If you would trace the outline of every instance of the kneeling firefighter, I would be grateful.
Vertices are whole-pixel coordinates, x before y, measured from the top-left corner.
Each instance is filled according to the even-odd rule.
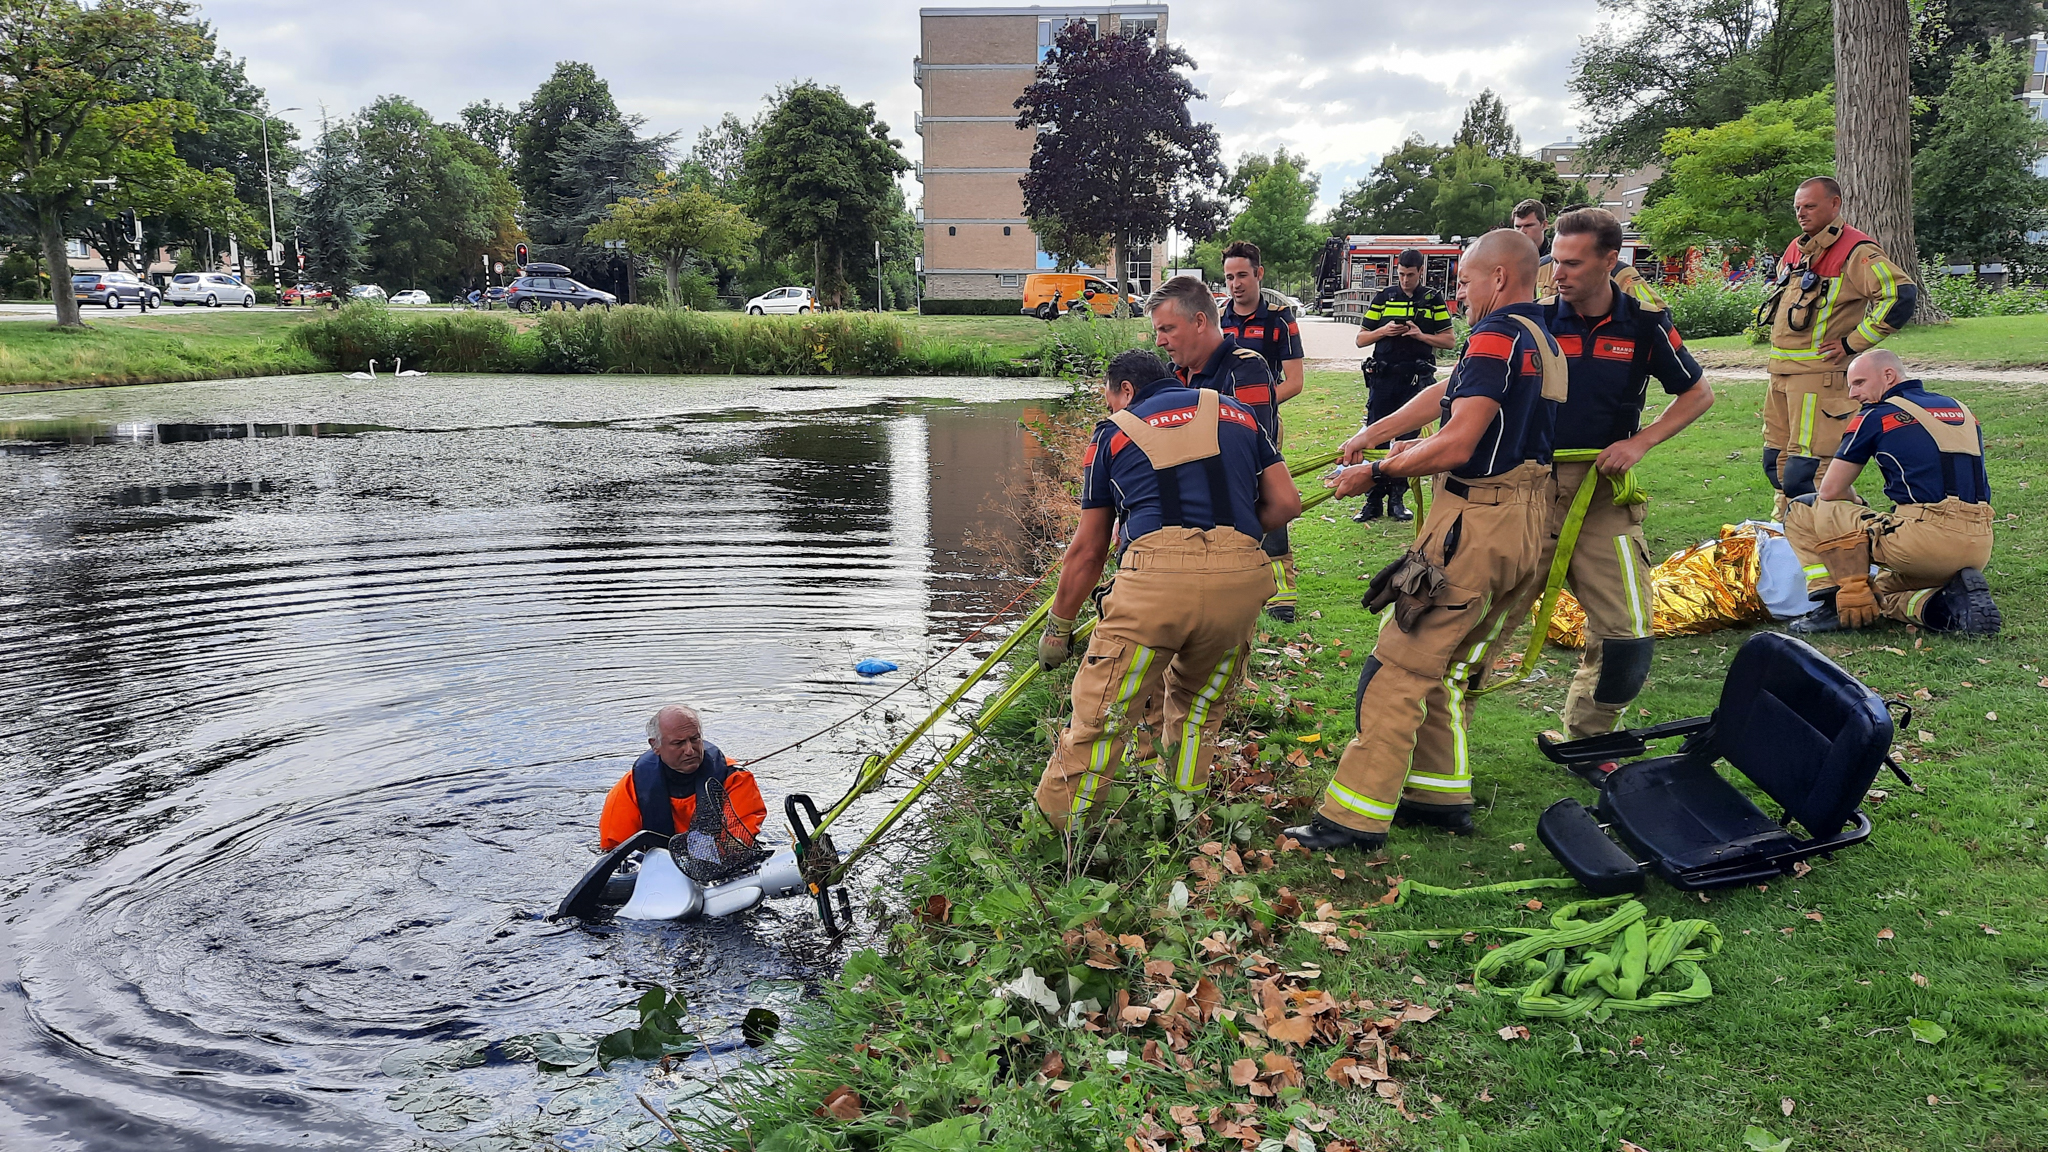
[[[1559,454],[1576,453],[1580,459],[1559,459],[1552,472],[1550,525],[1539,568],[1548,574],[1575,504],[1583,510],[1565,579],[1586,614],[1585,647],[1564,708],[1564,729],[1571,740],[1611,731],[1642,688],[1650,670],[1653,644],[1650,569],[1642,527],[1645,505],[1629,476],[1648,451],[1681,431],[1711,407],[1715,398],[1699,364],[1685,349],[1668,313],[1624,291],[1613,277],[1623,239],[1621,222],[1604,208],[1584,208],[1565,213],[1556,222],[1551,267],[1557,295],[1543,302],[1545,321],[1569,365],[1570,395],[1557,416],[1555,447]],[[1674,399],[1648,428],[1640,427],[1650,377]],[[1576,501],[1591,472],[1594,487],[1585,502]]]
[[[1981,427],[1966,405],[1906,378],[1897,355],[1882,348],[1857,357],[1847,372],[1849,394],[1863,404],[1816,493],[1795,497],[1786,510],[1785,535],[1806,567],[1810,595],[1822,601],[1821,607],[1790,624],[1791,632],[1814,633],[1867,626],[1884,617],[1941,632],[1987,635],[1997,633],[2002,620],[1982,573],[1993,549],[1992,514]],[[1885,493],[1896,505],[1888,515],[1863,505],[1853,484],[1871,459],[1878,461]],[[1870,577],[1873,560],[1881,573]]]
[[[1208,389],[1183,388],[1150,353],[1128,352],[1111,361],[1103,394],[1112,416],[1098,426],[1085,456],[1081,521],[1067,549],[1038,656],[1048,670],[1070,660],[1076,619],[1102,572],[1114,536],[1122,539],[1119,569],[1072,685],[1072,715],[1036,787],[1036,804],[1057,829],[1077,829],[1126,760],[1165,776],[1183,793],[1205,791],[1224,712],[1238,682],[1257,619],[1275,583],[1259,538],[1299,515],[1301,496],[1277,450],[1247,408]],[[1154,295],[1149,313],[1156,328],[1167,329],[1216,306],[1200,280],[1178,276]]]

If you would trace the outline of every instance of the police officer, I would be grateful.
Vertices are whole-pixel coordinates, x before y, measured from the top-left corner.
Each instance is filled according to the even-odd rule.
[[[1909,321],[1917,301],[1917,288],[1907,273],[1894,264],[1872,238],[1840,221],[1841,191],[1836,180],[1821,175],[1804,181],[1795,192],[1794,209],[1802,234],[1788,246],[1777,268],[1775,286],[1759,310],[1758,321],[1771,332],[1763,468],[1783,500],[1813,493],[1857,406],[1849,395],[1844,368],[1852,357],[1871,348]]]
[[[1072,687],[1072,717],[1038,783],[1036,802],[1053,826],[1065,829],[1085,818],[1129,750],[1134,763],[1155,766],[1183,793],[1205,790],[1224,713],[1237,683],[1261,606],[1272,592],[1272,575],[1258,539],[1298,515],[1302,499],[1283,460],[1248,408],[1207,388],[1183,387],[1151,353],[1132,351],[1111,361],[1103,396],[1113,416],[1099,424],[1085,454],[1081,520],[1065,556],[1038,658],[1049,669],[1069,660],[1074,622],[1100,575],[1114,535],[1121,551],[1119,569]],[[1214,333],[1215,303],[1201,280],[1177,276],[1154,295],[1150,312],[1162,346],[1193,321]]]
[[[1557,416],[1555,449],[1600,449],[1597,460],[1554,465],[1549,530],[1540,566],[1548,574],[1568,512],[1589,470],[1598,473],[1569,562],[1567,581],[1586,614],[1586,643],[1564,707],[1565,731],[1573,739],[1611,731],[1647,678],[1652,654],[1650,565],[1642,529],[1643,503],[1618,504],[1619,481],[1654,447],[1677,434],[1711,407],[1715,397],[1698,362],[1686,351],[1667,311],[1649,306],[1619,288],[1612,277],[1624,236],[1618,218],[1603,208],[1584,208],[1561,214],[1556,223],[1551,266],[1558,295],[1544,304],[1545,321],[1568,361],[1571,393]],[[1639,427],[1651,376],[1673,400],[1647,429]]]
[[[1424,258],[1418,250],[1406,249],[1396,259],[1396,283],[1377,292],[1367,309],[1356,340],[1357,347],[1372,347],[1372,355],[1363,366],[1367,387],[1367,423],[1387,418],[1434,382],[1434,351],[1453,347],[1456,339],[1446,301],[1440,292],[1423,284]],[[1413,519],[1403,502],[1404,486],[1389,478],[1373,488],[1354,520],[1365,523],[1386,514],[1401,522]],[[1401,439],[1413,439],[1416,433],[1408,432]]]
[[[1265,427],[1276,446],[1284,445],[1284,426],[1279,415],[1279,406],[1303,392],[1304,358],[1297,319],[1290,308],[1262,290],[1263,270],[1259,246],[1247,241],[1233,241],[1223,249],[1224,282],[1231,301],[1221,312],[1219,329],[1237,347],[1254,351],[1264,359],[1272,382],[1272,425]],[[1294,621],[1297,598],[1294,562],[1288,530],[1283,526],[1261,542],[1272,561],[1277,590],[1265,611],[1284,624]]]
[[[1233,398],[1250,411],[1276,448],[1280,442],[1279,389],[1261,352],[1235,344],[1222,330],[1221,319],[1211,295],[1211,310],[1186,321],[1171,317],[1164,326],[1155,323],[1155,340],[1172,358],[1178,377],[1190,388],[1212,388],[1224,396]],[[1296,594],[1290,576],[1291,552],[1287,533],[1283,531],[1261,540],[1275,576],[1275,592],[1265,611],[1283,624],[1295,621]],[[1166,299],[1163,286],[1153,299]]]
[[[1395,414],[1368,426],[1343,446],[1347,461],[1356,462],[1363,450],[1440,417],[1442,429],[1420,441],[1397,443],[1386,460],[1344,469],[1335,484],[1338,496],[1357,495],[1387,476],[1437,475],[1435,493],[1418,545],[1374,579],[1367,607],[1392,606],[1361,672],[1356,703],[1358,731],[1345,749],[1317,816],[1287,833],[1313,850],[1349,846],[1371,851],[1383,846],[1390,821],[1426,823],[1460,834],[1472,831],[1472,784],[1467,754],[1471,691],[1482,686],[1490,665],[1489,653],[1525,614],[1544,578],[1538,563],[1547,524],[1551,443],[1557,406],[1565,396],[1566,369],[1532,296],[1538,257],[1534,244],[1511,229],[1487,233],[1465,254],[1458,271],[1460,301],[1477,321],[1447,385],[1426,391]]]
[[[1810,592],[1824,604],[1788,626],[1794,632],[1815,633],[1867,626],[1882,616],[1941,632],[1992,635],[2002,622],[1982,572],[1992,552],[1992,513],[1980,425],[1965,405],[1907,378],[1896,353],[1881,349],[1861,354],[1847,370],[1847,392],[1862,405],[1817,492],[1798,496],[1787,505],[1786,537],[1807,568]],[[1881,514],[1857,500],[1853,482],[1875,457],[1894,511]],[[1873,559],[1882,571],[1874,580],[1868,575]]]

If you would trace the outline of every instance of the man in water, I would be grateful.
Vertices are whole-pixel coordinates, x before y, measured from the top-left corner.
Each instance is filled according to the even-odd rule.
[[[765,820],[767,807],[752,773],[729,766],[720,749],[704,740],[698,713],[684,704],[662,707],[647,723],[648,749],[608,792],[600,819],[600,850],[608,851],[643,829],[671,835],[690,828],[701,797],[721,797],[726,811],[726,833],[742,844],[751,845]]]

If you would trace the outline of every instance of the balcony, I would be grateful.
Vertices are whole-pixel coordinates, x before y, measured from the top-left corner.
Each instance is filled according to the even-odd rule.
[[[922,62],[921,56],[913,57],[913,80],[916,85],[921,88],[923,87],[924,68]]]

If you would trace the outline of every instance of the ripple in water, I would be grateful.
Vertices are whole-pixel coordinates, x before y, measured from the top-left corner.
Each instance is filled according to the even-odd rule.
[[[0,739],[0,1143],[9,1148],[368,1148],[463,1141],[465,1147],[626,1146],[660,1135],[622,1088],[682,1107],[709,1106],[706,1081],[744,1055],[734,1027],[749,1003],[791,1001],[839,960],[802,901],[780,902],[728,923],[598,929],[539,920],[591,858],[600,797],[637,751],[644,715],[672,698],[702,706],[711,738],[744,760],[849,713],[901,681],[862,682],[850,666],[869,655],[920,668],[1022,587],[969,542],[1002,536],[1001,493],[1025,458],[1018,417],[1043,394],[996,381],[531,380],[431,378],[400,387],[306,377],[0,398]],[[551,1030],[597,1033],[649,982],[679,989],[714,1051],[666,1075],[641,1068],[584,1081],[541,1075],[508,1038]],[[902,729],[875,714],[762,768],[776,832],[783,793],[837,797],[861,756]],[[955,681],[944,672],[890,704],[911,716]]]

